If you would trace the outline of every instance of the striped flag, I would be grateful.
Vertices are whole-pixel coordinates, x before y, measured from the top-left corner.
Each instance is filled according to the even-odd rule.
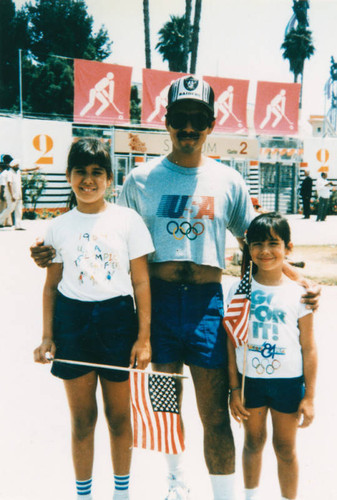
[[[250,270],[247,270],[239,284],[239,285],[228,307],[223,320],[223,325],[235,348],[248,342],[248,329],[251,299],[251,275]]]
[[[130,384],[133,422],[134,440],[134,447],[136,447],[173,454],[177,454],[184,451],[185,447],[181,425],[175,379],[171,376],[154,375],[146,372],[131,372],[130,377]]]

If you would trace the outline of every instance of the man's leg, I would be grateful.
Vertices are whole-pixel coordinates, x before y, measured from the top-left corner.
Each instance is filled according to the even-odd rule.
[[[234,500],[234,490],[235,454],[234,442],[230,424],[230,420],[228,406],[228,378],[226,368],[208,369],[192,365],[190,367],[195,389],[198,408],[204,431],[204,453],[206,464],[210,474],[214,493],[214,500]]]
[[[169,493],[167,498],[170,498],[170,493],[173,498],[188,498],[188,487],[186,483],[184,460],[184,453],[179,453],[177,454],[165,454],[165,458],[167,463],[168,471]],[[183,362],[173,362],[164,364],[152,363],[152,370],[169,373],[183,373]],[[177,378],[176,381],[176,386],[180,416],[181,426],[184,435],[184,427],[181,412],[183,389],[182,380]],[[177,494],[173,493],[177,489]]]
[[[326,218],[328,212],[329,200],[328,198],[324,198],[323,200],[322,207],[322,212],[321,219],[323,222]]]
[[[18,200],[16,200],[14,209],[15,223],[15,229],[22,229],[22,200],[20,199]]]
[[[10,199],[6,199],[7,205],[7,206],[0,214],[0,225],[4,225],[5,224],[8,217],[10,217],[11,214],[14,209],[15,203]]]

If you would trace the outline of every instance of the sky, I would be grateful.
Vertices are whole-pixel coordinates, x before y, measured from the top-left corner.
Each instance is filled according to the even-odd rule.
[[[293,76],[289,69],[289,62],[283,59],[280,47],[284,39],[285,28],[292,15],[293,0],[203,0],[200,31],[197,74],[250,80],[250,92],[247,99],[251,102],[255,99],[256,81],[293,82]],[[145,65],[143,14],[143,0],[86,0],[89,14],[93,16],[96,30],[103,24],[108,31],[109,37],[113,42],[111,55],[106,62],[134,67],[132,82],[141,82],[141,70]],[[324,85],[329,76],[331,55],[337,59],[337,38],[336,34],[337,0],[310,0],[309,21],[316,50],[314,55],[304,63],[303,101],[301,121],[304,127],[310,115],[325,114]],[[163,62],[160,55],[155,49],[158,39],[158,32],[171,15],[184,15],[185,0],[149,0],[150,8],[150,26],[153,69],[168,70],[167,62]],[[15,3],[18,8],[25,2],[21,0],[16,0]]]

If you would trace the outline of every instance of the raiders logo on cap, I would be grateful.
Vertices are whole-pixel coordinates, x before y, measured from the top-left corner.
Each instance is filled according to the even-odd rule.
[[[199,83],[199,81],[194,78],[191,75],[190,77],[183,79],[183,84],[186,90],[193,91],[196,89]]]
[[[167,110],[169,110],[173,105],[179,101],[190,100],[203,104],[212,114],[214,117],[214,93],[210,85],[201,78],[197,78],[193,76],[185,76],[172,83],[168,93],[168,101]]]

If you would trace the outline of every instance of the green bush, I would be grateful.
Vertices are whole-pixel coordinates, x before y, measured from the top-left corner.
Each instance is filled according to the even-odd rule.
[[[28,208],[31,214],[35,214],[36,206],[38,201],[42,194],[45,189],[47,183],[46,179],[40,172],[36,171],[31,174],[24,174],[22,177],[22,195],[23,203],[24,207]],[[27,218],[32,218],[28,216]]]

